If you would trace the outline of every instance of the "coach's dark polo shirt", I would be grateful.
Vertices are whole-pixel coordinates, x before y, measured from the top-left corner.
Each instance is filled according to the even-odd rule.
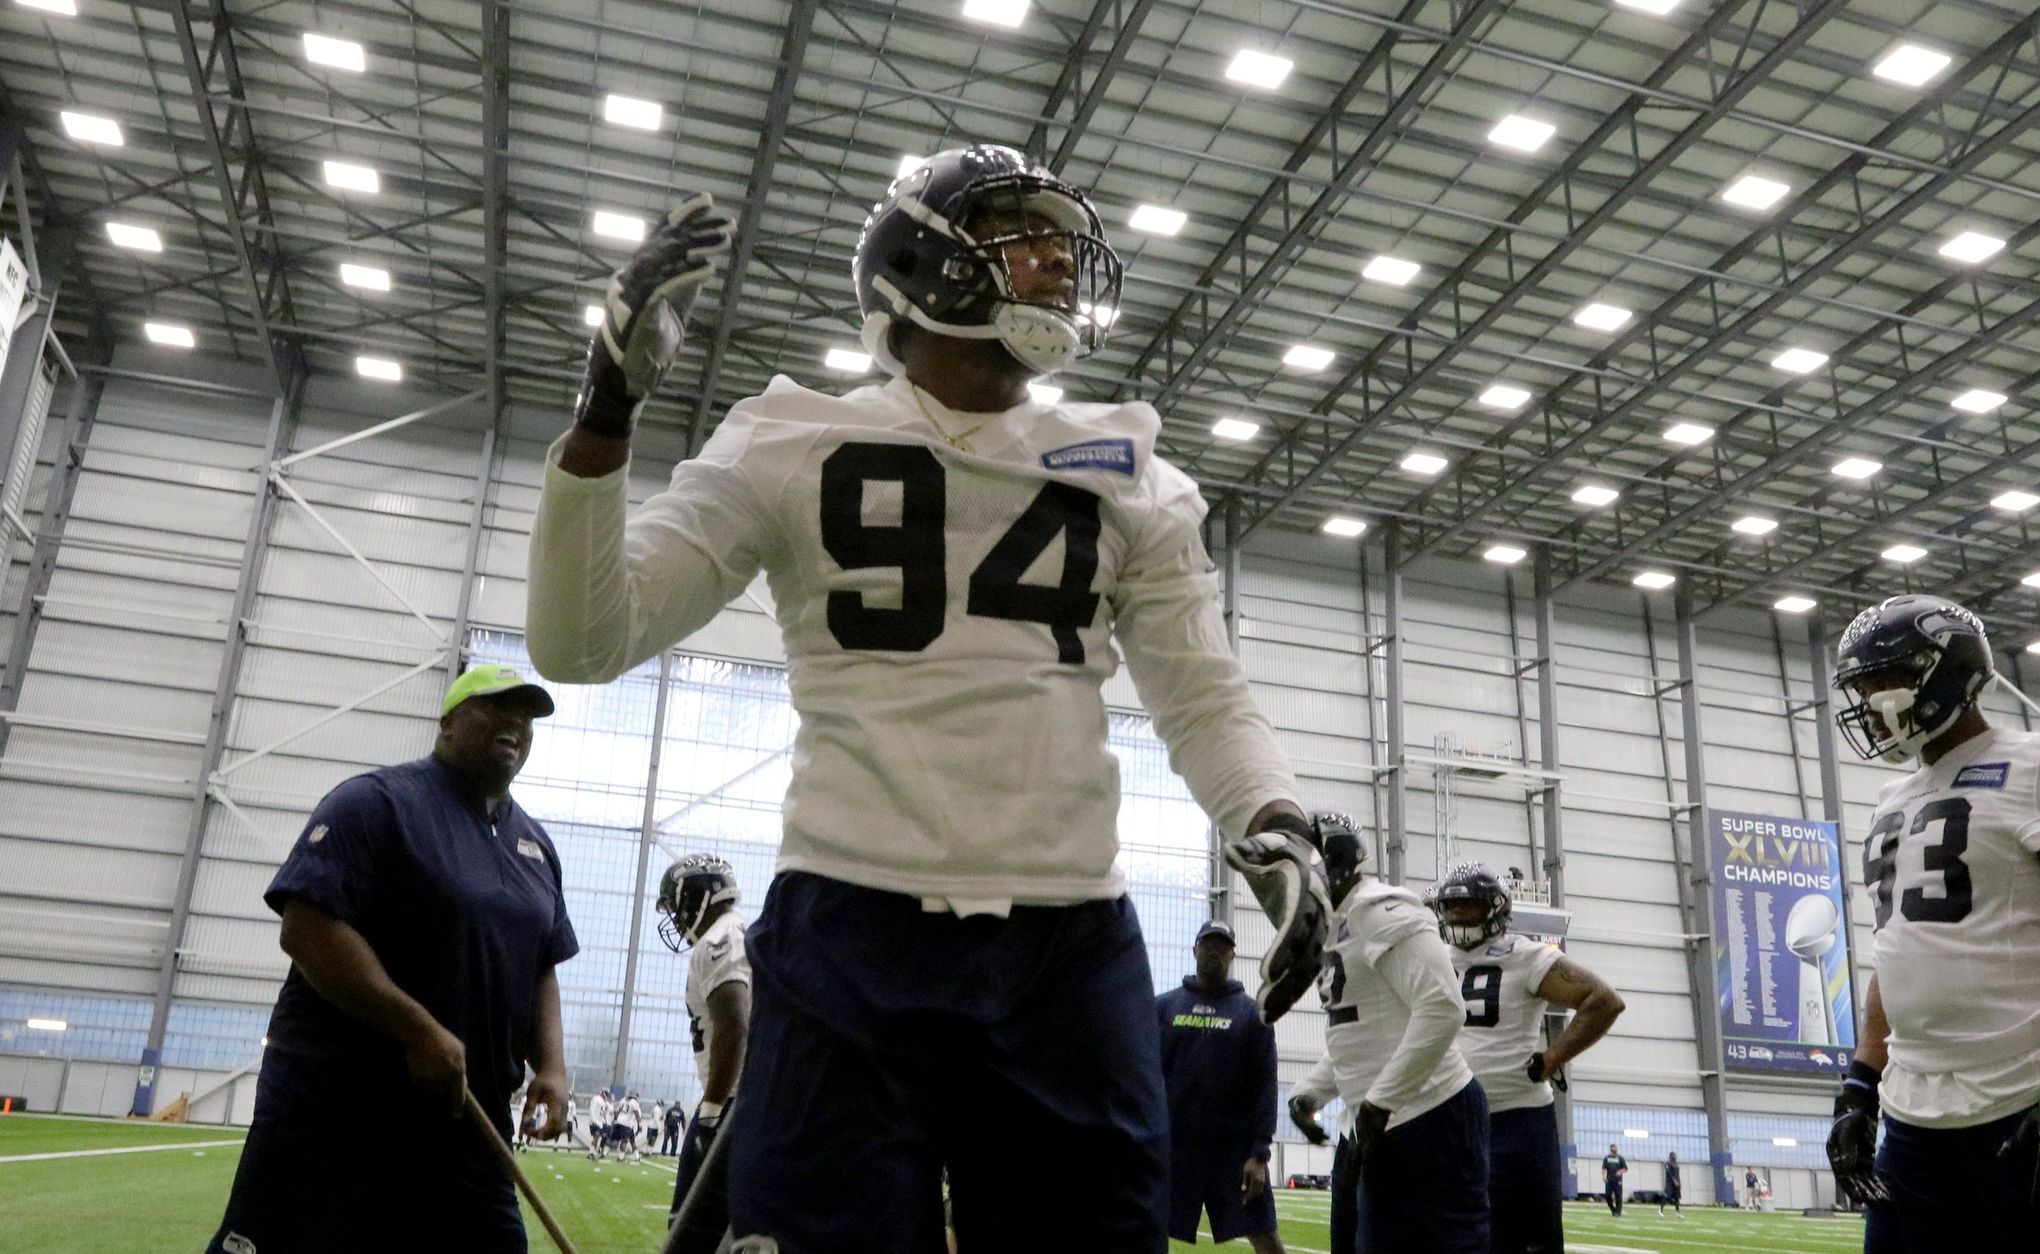
[[[510,799],[491,811],[465,781],[429,757],[348,779],[324,797],[264,896],[279,915],[291,899],[305,900],[350,924],[365,937],[394,982],[464,1042],[469,1086],[507,1131],[507,1105],[523,1078],[534,1025],[534,988],[543,973],[579,951],[562,897],[560,861],[543,828]],[[275,1006],[263,1068],[259,1119],[332,1114],[334,1102],[370,1097],[384,1108],[407,1092],[408,1077],[399,1043],[327,1002],[293,965]]]

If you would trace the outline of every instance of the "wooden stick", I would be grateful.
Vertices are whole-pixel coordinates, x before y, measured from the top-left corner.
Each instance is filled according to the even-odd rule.
[[[515,1158],[513,1149],[504,1140],[470,1088],[465,1094],[467,1115],[485,1137],[499,1161],[511,1174],[518,1189],[529,1203],[555,1245],[561,1254],[577,1254],[575,1247],[564,1233]]]

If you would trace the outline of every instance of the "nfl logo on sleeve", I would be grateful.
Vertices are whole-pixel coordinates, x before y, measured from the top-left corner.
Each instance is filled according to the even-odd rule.
[[[1953,782],[1955,787],[1970,787],[2002,789],[2006,786],[2009,770],[2009,762],[1975,764],[1964,768],[1958,772]]]

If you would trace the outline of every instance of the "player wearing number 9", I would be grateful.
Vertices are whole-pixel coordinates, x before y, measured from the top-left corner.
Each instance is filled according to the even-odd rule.
[[[1992,728],[1976,701],[1995,676],[1989,640],[1977,615],[1939,596],[1894,597],[1856,616],[1839,642],[1835,683],[1849,698],[1836,720],[1861,756],[1917,761],[1918,769],[1884,786],[1865,840],[1864,880],[1874,906],[1876,937],[1862,1040],[1839,1096],[1827,1148],[1839,1185],[1867,1204],[1866,1252],[2026,1248],[2040,1229],[2040,864],[2040,735]]]
[[[1228,852],[1276,926],[1262,969],[1261,1012],[1275,1020],[1315,977],[1328,900],[1291,771],[1230,652],[1200,531],[1205,509],[1195,483],[1154,454],[1161,419],[1146,403],[1037,403],[1026,386],[1102,343],[1118,301],[1120,268],[1087,197],[1010,149],[978,145],[939,154],[892,185],[865,225],[854,265],[865,348],[891,378],[832,397],[782,377],[730,408],[703,449],[635,512],[625,501],[631,423],[679,352],[677,307],[648,308],[701,285],[693,276],[728,240],[705,205],[673,218],[617,275],[575,426],[551,450],[531,543],[527,647],[541,673],[570,682],[606,681],[698,631],[762,571],[773,594],[798,721],[777,877],[747,937],[754,978],[753,1032],[729,1138],[734,1235],[773,1239],[781,1252],[940,1248],[940,1171],[948,1167],[960,1244],[1029,1239],[1125,1251],[1163,1249],[1167,1138],[1149,970],[1116,856],[1119,789],[1101,687],[1123,656],[1176,769],[1231,841]],[[1067,1163],[1082,1162],[1086,1187],[1067,1190]]]

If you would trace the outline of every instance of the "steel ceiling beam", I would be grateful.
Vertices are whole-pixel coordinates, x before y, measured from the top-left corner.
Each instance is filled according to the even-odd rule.
[[[1135,0],[1131,9],[1125,16],[1104,62],[1093,76],[1089,87],[1065,130],[1053,156],[1047,162],[1048,167],[1060,174],[1084,134],[1114,79],[1130,53],[1153,5],[1154,0]]]
[[[482,0],[482,74],[483,138],[482,171],[483,256],[481,268],[484,288],[486,405],[491,431],[500,425],[504,411],[504,364],[507,338],[504,280],[507,263],[507,151],[509,140],[509,80],[510,14],[508,6],[495,0]],[[453,650],[457,656],[464,643],[456,639]]]
[[[1211,289],[1233,268],[1235,256],[1243,273],[1248,261],[1248,249],[1263,219],[1279,207],[1288,230],[1254,277],[1244,280],[1215,327],[1204,320],[1192,340],[1191,355],[1180,368],[1173,367],[1152,402],[1161,409],[1194,366],[1205,360],[1249,305],[1270,284],[1282,262],[1292,259],[1304,232],[1336,204],[1344,187],[1354,183],[1373,151],[1473,33],[1476,23],[1498,8],[1496,0],[1477,0],[1477,7],[1456,28],[1456,40],[1446,40],[1399,97],[1392,89],[1392,58],[1399,38],[1387,35],[1373,45],[1284,162],[1284,172],[1298,171],[1315,157],[1328,138],[1337,153],[1340,120],[1378,74],[1387,71],[1390,105],[1346,160],[1333,156],[1339,171],[1324,184],[1302,222],[1292,220],[1289,182],[1279,178],[1271,181],[1236,223],[1232,232],[1191,286],[1199,291]],[[1192,312],[1205,304],[1196,294],[1185,294],[1131,364],[1114,395],[1123,400],[1157,356],[1166,352]],[[1421,12],[1429,0],[1407,0],[1401,14],[1407,19]]]
[[[1532,292],[1597,230],[1612,221],[1631,199],[1693,147],[1735,104],[1756,88],[1827,20],[1846,7],[1847,0],[1827,0],[1817,10],[1803,16],[1792,32],[1724,89],[1716,100],[1646,161],[1641,160],[1619,189],[1577,223],[1572,221],[1567,195],[1569,234],[1519,276],[1468,325],[1457,328],[1453,342],[1411,374],[1404,383],[1380,401],[1365,397],[1363,423],[1291,486],[1285,495],[1247,524],[1249,534],[1323,476],[1331,466],[1479,337]],[[1572,174],[1602,152],[1602,145],[1632,124],[1649,99],[1638,91],[1611,112],[1509,216],[1518,221],[1544,208],[1553,193],[1568,189]],[[1746,5],[1737,0],[1712,11],[1704,23],[1675,49],[1645,83],[1649,86],[1671,80],[1695,53],[1709,51],[1716,35]],[[1414,324],[1449,294],[1457,303],[1459,289],[1509,236],[1494,230],[1452,269],[1446,278],[1428,292],[1408,318]],[[1376,367],[1401,340],[1384,338],[1336,381],[1314,409],[1328,413],[1356,384],[1369,383]],[[1270,465],[1282,450],[1279,442],[1262,464]],[[1612,359],[1612,350],[1596,355],[1597,363]]]
[[[1083,67],[1093,45],[1112,11],[1119,7],[1120,0],[1095,0],[1082,28],[1068,51],[1063,67],[1041,110],[1041,119],[1036,122],[1021,149],[1036,163],[1047,164],[1046,144],[1053,119],[1078,86]]]
[[[214,182],[225,227],[233,243],[257,328],[262,337],[279,398],[291,394],[294,379],[301,371],[302,349],[286,340],[270,327],[268,301],[273,288],[282,318],[294,322],[289,289],[272,260],[266,269],[259,267],[242,221],[235,181],[231,173],[226,140],[212,106],[206,69],[198,48],[189,10],[180,3],[170,11],[192,95],[191,105],[197,114],[210,154]],[[230,37],[223,22],[224,0],[214,0],[214,51],[219,52],[229,91],[238,98],[246,96]],[[257,190],[258,220],[272,223],[266,191],[258,177],[250,181]],[[247,163],[257,163],[250,130]]]
[[[738,228],[715,325],[700,377],[698,398],[688,428],[688,456],[700,451],[736,320],[744,282],[763,218],[778,155],[803,68],[818,0],[792,0],[774,83],[766,108],[755,162],[745,199],[749,208]]]

